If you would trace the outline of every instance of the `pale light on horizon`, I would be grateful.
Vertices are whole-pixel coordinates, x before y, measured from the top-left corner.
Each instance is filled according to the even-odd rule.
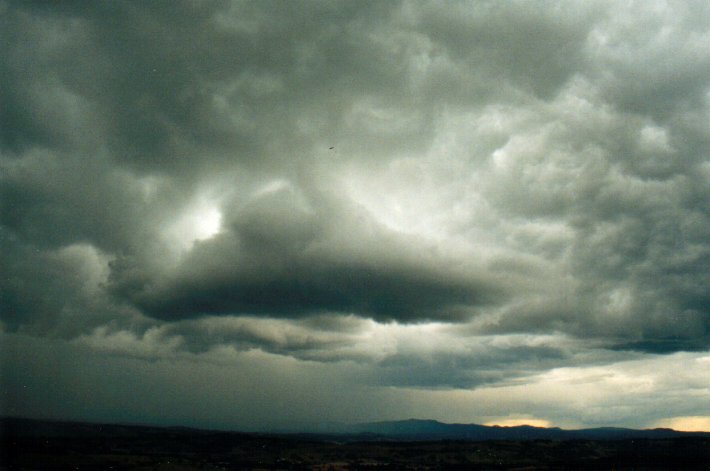
[[[658,421],[655,425],[655,427],[664,428],[670,428],[678,431],[693,432],[705,432],[710,431],[710,416],[685,416],[683,417],[677,417],[669,418]]]
[[[551,422],[547,420],[542,419],[526,418],[507,418],[509,419],[494,420],[486,422],[482,425],[490,426],[513,427],[526,425],[536,427],[544,427],[548,428],[553,426]]]

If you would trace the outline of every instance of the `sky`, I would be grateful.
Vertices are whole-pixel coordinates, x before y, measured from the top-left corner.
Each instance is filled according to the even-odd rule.
[[[259,430],[294,428],[325,422],[362,422],[416,418],[463,423],[548,425],[569,428],[612,426],[710,430],[710,4],[705,1],[121,1],[0,1],[0,415]]]

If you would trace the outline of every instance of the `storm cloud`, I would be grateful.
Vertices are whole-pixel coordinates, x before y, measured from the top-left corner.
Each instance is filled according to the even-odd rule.
[[[171,383],[165,369],[188,372],[204,363],[210,381],[244,369],[249,361],[266,363],[280,380],[308,396],[307,382],[285,372],[292,367],[313,379],[319,364],[361,406],[371,394],[388,411],[391,391],[401,391],[410,400],[394,414],[452,417],[421,398],[530,384],[535,392],[551,386],[550,375],[560,371],[571,378],[604,368],[636,375],[643,365],[689,357],[702,364],[710,344],[710,8],[702,2],[129,2],[0,2],[0,234],[2,262],[0,328],[11,346],[3,349],[7,412],[42,416],[61,415],[54,399],[19,399],[23,351],[40,363],[48,358],[44,340],[93,371],[97,364],[130,363],[137,381]],[[523,410],[469,416],[472,421],[519,415],[578,425],[597,422],[570,406],[566,420],[541,401]],[[314,420],[304,407],[296,418],[270,416],[264,404],[259,415],[232,418],[233,425]],[[672,418],[654,415],[650,391],[644,398],[641,426]],[[157,362],[154,380],[134,371],[135,362]],[[658,402],[682,393],[657,378]],[[56,373],[63,395],[71,395],[73,376]],[[358,415],[330,410],[323,416],[351,421]],[[47,382],[48,373],[37,365],[32,384]],[[207,424],[217,416],[213,409],[195,420]],[[676,416],[703,415],[691,406]],[[97,406],[95,417],[113,417]],[[688,402],[703,403],[696,390]],[[258,399],[243,391],[243,402]]]

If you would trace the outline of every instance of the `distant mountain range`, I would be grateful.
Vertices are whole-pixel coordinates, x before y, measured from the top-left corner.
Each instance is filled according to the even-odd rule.
[[[640,439],[669,439],[687,437],[710,438],[710,432],[683,432],[665,428],[647,429],[642,430],[608,427],[573,430],[537,427],[526,425],[508,427],[500,426],[487,426],[475,424],[449,424],[431,420],[408,419],[409,420],[348,424],[329,423],[316,426],[285,430],[259,434],[344,442],[367,441],[433,441],[452,440],[456,441],[525,440],[617,440]],[[97,435],[123,437],[139,434],[160,434],[164,433],[177,434],[235,434],[240,432],[213,431],[194,429],[183,427],[164,427],[37,420],[14,418],[1,418],[0,423],[0,435],[9,434],[19,436],[61,436],[86,437]]]
[[[410,420],[376,422],[355,424],[331,424],[320,427],[316,435],[338,435],[367,440],[397,440],[408,441],[453,440],[479,441],[490,440],[610,440],[633,439],[663,439],[685,437],[699,437],[710,438],[710,432],[683,432],[665,428],[648,429],[638,430],[634,429],[606,427],[574,430],[567,430],[555,427],[551,428],[536,427],[527,425],[506,427],[502,426],[487,426],[475,424],[451,424],[430,420],[408,419]]]

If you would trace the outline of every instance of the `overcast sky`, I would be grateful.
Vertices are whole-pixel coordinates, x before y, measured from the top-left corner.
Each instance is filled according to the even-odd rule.
[[[1,413],[5,415],[205,426],[257,430],[327,421],[361,422],[415,417],[455,422],[555,425],[563,427],[612,426],[710,428],[710,5],[705,1],[280,2],[178,1],[0,1],[0,293]]]

